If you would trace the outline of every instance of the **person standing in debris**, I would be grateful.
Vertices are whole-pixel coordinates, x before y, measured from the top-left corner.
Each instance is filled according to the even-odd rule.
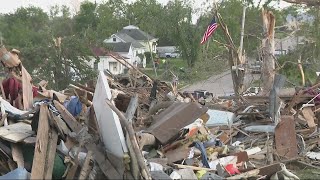
[[[139,66],[136,64],[138,64],[136,60],[135,60],[133,64],[135,68],[136,67]]]
[[[155,67],[157,70],[159,66],[159,61],[160,63],[159,58],[158,58],[154,61]]]
[[[166,59],[162,59],[163,67],[165,70],[166,68]]]
[[[179,81],[178,76],[174,75],[172,83],[172,85],[176,90],[178,86],[178,79]]]

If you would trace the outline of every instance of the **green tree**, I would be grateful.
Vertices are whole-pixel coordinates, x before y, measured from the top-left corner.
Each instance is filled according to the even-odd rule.
[[[86,61],[91,53],[87,39],[83,38],[74,31],[73,22],[74,21],[70,16],[69,10],[65,7],[55,7],[51,9],[50,16],[38,8],[32,7],[20,8],[15,12],[11,14],[5,14],[1,19],[4,23],[0,30],[3,34],[4,39],[4,43],[8,49],[13,48],[17,48],[22,52],[21,56],[22,62],[29,72],[31,74],[35,77],[48,80],[51,86],[58,89],[63,89],[71,82],[74,80],[85,80],[93,75],[92,69],[87,66]],[[56,42],[54,41],[61,38],[61,43]]]

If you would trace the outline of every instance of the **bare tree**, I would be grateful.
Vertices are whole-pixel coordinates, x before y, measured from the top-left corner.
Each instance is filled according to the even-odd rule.
[[[272,12],[267,10],[262,9],[263,30],[264,39],[263,37],[262,44],[262,75],[263,89],[262,94],[268,94],[272,88],[274,80],[275,72],[274,49],[274,38],[275,30],[274,32],[275,22],[275,18]]]

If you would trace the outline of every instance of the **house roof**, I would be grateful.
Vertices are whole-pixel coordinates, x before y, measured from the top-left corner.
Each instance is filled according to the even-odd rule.
[[[131,42],[133,47],[136,48],[140,48],[144,47],[144,46],[128,35],[124,33],[116,33],[118,34],[114,34],[124,41],[128,43],[129,42]]]
[[[131,26],[127,26],[123,28],[120,32],[121,33],[127,34],[127,35],[136,40],[141,41],[156,39],[155,37],[154,39],[154,37],[139,29],[138,27],[130,25]]]
[[[94,56],[113,56],[117,58],[121,58],[128,59],[127,57],[119,55],[118,53],[114,52],[113,52],[102,47],[92,47],[91,50]]]
[[[107,46],[111,48],[110,50],[116,52],[129,52],[130,48],[132,43],[130,42],[125,43],[121,42],[117,42],[119,43],[107,43],[106,42]]]
[[[94,56],[106,56],[107,54],[107,50],[105,48],[101,47],[92,47],[91,50]]]

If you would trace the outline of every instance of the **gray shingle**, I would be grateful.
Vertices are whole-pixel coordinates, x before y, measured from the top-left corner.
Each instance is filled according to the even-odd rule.
[[[123,33],[117,33],[116,36],[117,36],[124,41],[128,43],[129,42],[131,42],[133,47],[136,48],[140,48],[144,47],[144,46],[128,35]]]
[[[130,42],[126,43],[120,42],[118,43],[106,43],[106,44],[108,48],[109,49],[115,52],[129,52],[131,44],[133,43]]]
[[[128,35],[134,39],[140,41],[148,41],[148,37],[149,39],[150,40],[155,39],[154,37],[148,34],[143,31],[142,31],[139,29],[123,29],[119,32],[122,33],[126,34]]]

